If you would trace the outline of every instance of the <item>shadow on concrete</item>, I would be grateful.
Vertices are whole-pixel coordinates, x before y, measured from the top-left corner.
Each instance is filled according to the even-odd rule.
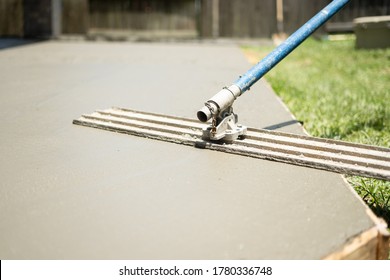
[[[299,123],[303,125],[303,122],[301,121],[295,120],[292,120],[284,122],[269,126],[263,128],[263,129],[270,130],[274,130],[284,127]]]
[[[23,46],[31,44],[36,43],[43,41],[43,40],[24,39],[14,38],[0,38],[0,51],[5,49]]]

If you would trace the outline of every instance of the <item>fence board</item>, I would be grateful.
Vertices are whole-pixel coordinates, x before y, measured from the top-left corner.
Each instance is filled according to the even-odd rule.
[[[67,34],[85,34],[88,32],[89,24],[89,0],[62,0],[62,33]]]
[[[276,32],[276,0],[265,0],[261,1],[255,0],[220,0],[219,5],[220,17],[219,28],[221,37],[269,37]]]
[[[0,0],[0,36],[12,36],[23,37],[23,0]]]
[[[201,0],[201,7],[199,20],[200,22],[199,24],[200,28],[199,32],[201,37],[211,37],[213,36],[212,27],[213,22],[212,19],[212,0]]]

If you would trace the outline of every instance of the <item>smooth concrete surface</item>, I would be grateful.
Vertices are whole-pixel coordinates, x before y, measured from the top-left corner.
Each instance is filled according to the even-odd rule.
[[[250,67],[239,48],[233,45],[193,44],[153,44],[62,42],[44,42],[0,51],[0,173],[0,259],[319,259],[339,248],[352,237],[372,227],[373,223],[366,213],[366,208],[345,183],[341,176],[333,173],[201,149],[73,125],[71,121],[84,113],[116,106],[152,112],[195,118],[196,112],[206,100],[224,86],[229,84]],[[272,127],[291,122],[291,116],[266,83],[259,82],[236,102],[235,110],[243,124],[257,128]],[[302,129],[297,123],[279,128],[284,131],[302,133]]]

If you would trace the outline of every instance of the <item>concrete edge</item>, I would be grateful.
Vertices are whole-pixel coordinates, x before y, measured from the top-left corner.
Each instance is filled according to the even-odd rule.
[[[383,220],[376,217],[371,217],[376,220],[376,225],[361,233],[351,239],[344,245],[340,248],[334,252],[328,255],[323,258],[325,260],[387,260],[389,255],[390,249],[390,234],[387,230],[387,223]],[[370,216],[372,214],[366,213]]]

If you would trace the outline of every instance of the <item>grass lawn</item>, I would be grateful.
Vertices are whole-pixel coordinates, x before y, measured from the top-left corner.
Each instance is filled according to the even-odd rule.
[[[311,135],[326,138],[330,138],[379,146],[390,147],[390,48],[382,50],[355,50],[354,45],[354,39],[339,41],[321,41],[309,39],[291,54],[265,76],[268,82],[289,108],[299,121],[303,122],[305,128]],[[390,227],[390,182],[357,177],[347,177],[349,181],[358,193],[377,215],[384,218]],[[253,64],[270,52],[274,48],[266,47],[242,46],[244,52]]]

